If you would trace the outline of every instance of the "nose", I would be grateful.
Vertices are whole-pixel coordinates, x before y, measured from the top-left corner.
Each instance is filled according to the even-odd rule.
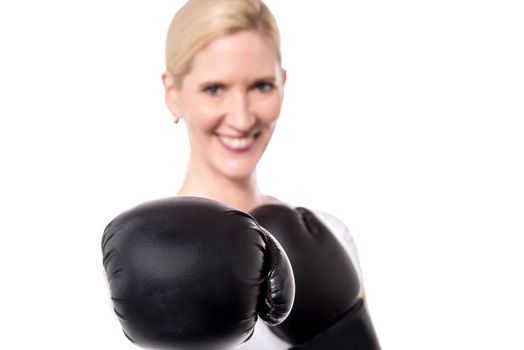
[[[240,133],[247,133],[253,128],[256,123],[256,118],[255,114],[250,108],[250,104],[249,99],[246,93],[239,92],[231,95],[230,105],[227,112],[226,119],[226,124],[232,128],[236,131]]]

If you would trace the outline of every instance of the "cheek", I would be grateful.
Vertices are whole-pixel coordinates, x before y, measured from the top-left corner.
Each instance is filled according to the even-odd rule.
[[[282,99],[278,96],[264,101],[259,104],[258,109],[258,114],[259,118],[263,124],[272,127],[279,117],[282,103]]]
[[[199,131],[204,132],[210,132],[214,130],[217,126],[220,120],[220,115],[217,111],[217,106],[211,105],[213,104],[206,103],[200,99],[193,99],[191,100],[187,100],[183,113],[185,119],[187,124],[193,128],[199,129]]]

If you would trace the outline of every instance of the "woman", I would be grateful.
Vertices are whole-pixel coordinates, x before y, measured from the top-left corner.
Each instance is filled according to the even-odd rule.
[[[215,200],[247,212],[268,204],[279,204],[277,198],[261,193],[257,185],[256,167],[270,140],[280,113],[283,100],[286,72],[281,65],[280,42],[278,29],[274,18],[267,7],[259,0],[189,0],[175,16],[168,31],[166,53],[166,70],[162,77],[165,93],[165,101],[177,124],[181,119],[187,128],[190,144],[190,155],[185,178],[177,195],[203,197]],[[356,250],[348,230],[343,223],[328,214],[315,212],[318,217],[346,248],[358,274],[358,295],[362,298],[363,292]],[[254,334],[242,349],[288,349],[290,345],[275,335],[261,322],[257,322]]]
[[[167,70],[162,76],[166,94],[166,103],[176,122],[183,119],[187,128],[191,145],[191,151],[186,177],[177,195],[190,195],[211,198],[246,211],[272,200],[269,196],[262,195],[257,187],[255,168],[270,139],[280,112],[286,75],[280,64],[279,39],[276,23],[267,9],[260,3],[252,1],[190,1],[176,15],[168,32],[166,59]]]

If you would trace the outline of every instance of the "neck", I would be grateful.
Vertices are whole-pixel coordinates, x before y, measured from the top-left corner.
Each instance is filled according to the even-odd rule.
[[[248,212],[265,202],[265,196],[260,193],[257,184],[256,172],[253,172],[248,178],[236,179],[232,179],[212,171],[209,167],[200,166],[190,161],[183,184],[177,194],[179,196],[194,196],[208,198],[225,204],[243,211]]]

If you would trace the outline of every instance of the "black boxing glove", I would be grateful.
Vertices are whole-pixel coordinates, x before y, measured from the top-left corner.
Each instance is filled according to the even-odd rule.
[[[281,338],[294,346],[292,349],[315,350],[336,350],[340,349],[371,350],[381,349],[365,304],[360,292],[360,282],[355,268],[347,251],[327,227],[310,210],[303,208],[294,208],[281,204],[271,204],[258,207],[251,213],[259,223],[270,232],[281,244],[289,258],[294,272],[296,290],[295,301],[289,317],[279,325],[270,329]]]
[[[174,197],[144,203],[117,216],[105,229],[102,240],[103,263],[106,271],[115,312],[127,337],[141,347],[164,349],[228,349],[247,341],[253,333],[257,315],[270,325],[276,325],[283,321],[290,311],[294,297],[294,280],[289,260],[277,241],[248,214],[211,200],[193,197]]]

